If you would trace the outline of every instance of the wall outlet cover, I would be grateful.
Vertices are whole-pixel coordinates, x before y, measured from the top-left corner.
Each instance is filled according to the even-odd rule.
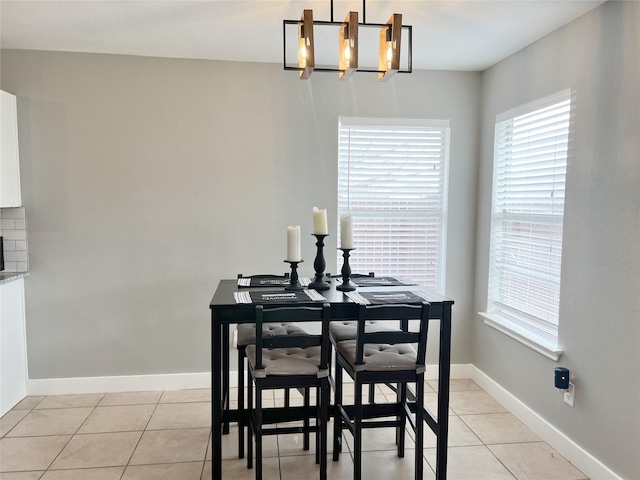
[[[575,395],[575,386],[573,383],[569,383],[569,388],[565,391],[563,395],[564,397],[564,402],[568,404],[569,406],[574,407]]]

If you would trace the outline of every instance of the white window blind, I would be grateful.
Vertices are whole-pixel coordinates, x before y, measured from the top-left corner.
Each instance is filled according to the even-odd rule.
[[[553,356],[557,354],[559,313],[565,183],[569,142],[571,105],[570,92],[566,91],[498,116],[495,131],[494,174],[490,254],[489,290],[487,315],[526,340],[531,341]]]
[[[444,291],[447,168],[449,133],[449,120],[421,120],[373,119],[341,117],[339,127],[338,217],[351,212],[353,220],[354,251],[349,259],[353,273],[375,272],[377,276],[388,275],[411,279],[437,291]],[[339,273],[343,259],[339,255],[337,268]]]

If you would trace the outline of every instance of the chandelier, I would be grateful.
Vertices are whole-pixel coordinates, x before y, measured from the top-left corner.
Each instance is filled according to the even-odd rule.
[[[363,0],[363,22],[359,23],[359,12],[349,12],[343,22],[334,22],[333,0],[331,0],[330,21],[321,21],[313,19],[313,10],[305,9],[300,20],[283,20],[283,35],[284,69],[299,71],[301,79],[308,79],[313,71],[330,72],[338,72],[339,79],[345,79],[355,72],[365,72],[378,73],[378,81],[386,81],[396,73],[412,73],[412,26],[402,25],[402,14],[394,13],[386,23],[366,23],[366,0]],[[369,66],[360,65],[365,49],[369,56]],[[401,42],[403,29],[407,35],[407,43],[406,48]],[[293,38],[293,31],[296,26],[296,41],[287,43],[287,37]],[[319,50],[323,46],[324,64],[319,58]],[[401,57],[406,57],[405,66],[401,68]],[[332,32],[327,37],[327,30]]]

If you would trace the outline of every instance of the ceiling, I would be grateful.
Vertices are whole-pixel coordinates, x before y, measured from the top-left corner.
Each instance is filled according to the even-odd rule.
[[[4,49],[21,49],[105,53],[162,57],[283,63],[283,20],[298,20],[304,9],[313,9],[314,20],[330,20],[331,0],[126,0],[0,0],[0,46]],[[601,4],[605,0],[393,0],[368,0],[366,4],[366,23],[385,23],[393,13],[401,13],[403,25],[411,25],[413,34],[413,69],[481,71],[487,68]],[[362,24],[363,2],[358,0],[335,0],[334,4],[334,21],[342,21],[350,10],[357,11]]]

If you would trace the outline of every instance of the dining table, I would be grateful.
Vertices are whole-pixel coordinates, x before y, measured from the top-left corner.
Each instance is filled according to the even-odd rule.
[[[316,305],[320,302],[328,302],[331,307],[331,320],[357,321],[359,302],[353,298],[363,298],[378,292],[383,297],[401,293],[417,294],[431,304],[429,321],[439,322],[439,332],[437,408],[434,413],[425,407],[425,421],[436,436],[436,462],[435,471],[437,480],[445,480],[447,473],[447,453],[451,339],[452,309],[454,301],[436,292],[414,283],[404,281],[398,285],[380,280],[364,279],[353,293],[340,290],[342,279],[332,277],[328,279],[328,288],[320,291],[309,289],[297,290],[295,296],[283,286],[268,285],[269,299],[283,305]],[[230,325],[255,322],[255,305],[265,290],[264,286],[252,286],[237,279],[220,280],[210,303],[212,330],[212,470],[214,479],[222,479],[222,435],[228,432],[228,423],[241,421],[239,410],[229,408],[229,369]],[[430,324],[429,333],[434,332]]]

